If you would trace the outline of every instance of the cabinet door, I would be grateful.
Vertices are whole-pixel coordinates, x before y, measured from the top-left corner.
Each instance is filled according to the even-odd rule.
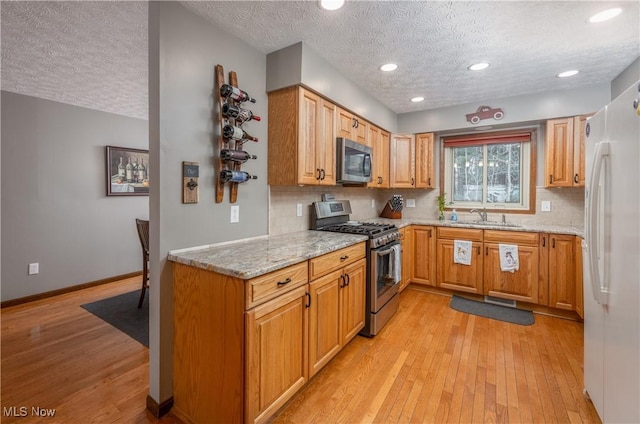
[[[411,188],[415,187],[415,176],[414,172],[415,166],[415,145],[414,136],[410,134],[392,134],[390,141],[390,187],[395,188]]]
[[[414,264],[412,276],[412,280],[414,283],[431,286],[436,286],[435,241],[435,229],[430,226],[413,226],[413,233],[414,259]]]
[[[369,145],[368,137],[369,135],[368,131],[369,123],[361,118],[354,117],[355,123],[354,131],[353,133],[355,141],[364,145]]]
[[[579,237],[575,237],[575,244],[574,248],[575,256],[575,283],[576,281],[575,288],[576,286],[575,294],[576,298],[575,305],[575,309],[576,313],[580,316],[580,318],[584,319],[584,300],[583,277],[583,262],[581,240],[583,240]]]
[[[411,282],[413,273],[413,259],[414,255],[413,234],[414,234],[413,225],[405,228],[400,229],[401,235],[402,264],[402,278],[399,289],[401,291],[405,289]]]
[[[318,131],[318,138],[317,155],[319,160],[317,168],[321,168],[321,175],[320,184],[325,185],[336,185],[336,179],[336,106],[327,100],[321,99],[320,106],[320,118]]]
[[[364,328],[365,308],[366,268],[366,259],[361,260],[344,268],[344,272],[347,286],[343,285],[340,293],[341,335],[341,345],[343,346],[356,336],[361,329]]]
[[[307,285],[294,290],[249,311],[245,314],[246,324],[246,371],[245,422],[263,422],[274,413],[304,385],[308,378],[308,304]]]
[[[437,285],[440,287],[455,290],[478,294],[483,294],[483,277],[482,275],[483,267],[482,242],[472,242],[472,256],[471,265],[466,265],[454,263],[454,239],[437,239]],[[419,258],[416,257],[416,263]]]
[[[538,246],[528,245],[518,245],[518,250],[519,270],[512,272],[501,271],[500,264],[499,243],[487,243],[485,240],[484,247],[485,252],[484,273],[484,294],[501,298],[523,301],[531,303],[538,303],[538,294],[539,250]]]
[[[549,264],[549,306],[560,309],[571,310],[575,310],[576,294],[575,265],[575,236],[565,235],[550,234]]]
[[[342,137],[353,140],[355,138],[354,134],[355,130],[355,120],[354,115],[344,109],[337,107],[337,137]]]
[[[342,270],[338,270],[316,280],[309,284],[310,301],[309,314],[309,377],[313,376],[337,354],[341,348],[340,327],[340,313],[339,309],[340,295],[344,281]]]
[[[574,173],[573,186],[585,187],[585,150],[586,128],[587,116],[579,116],[574,118],[574,129],[573,162]]]
[[[545,187],[569,187],[573,186],[573,154],[574,122],[573,118],[565,118],[561,119],[548,120],[546,126],[545,151],[546,163]]]
[[[433,151],[434,145],[433,143],[434,137],[433,133],[424,133],[415,135],[415,168],[416,188],[434,188],[435,184],[435,176]]]
[[[299,88],[299,103],[298,136],[299,140],[298,161],[298,184],[315,185],[320,184],[321,168],[320,163],[325,159],[319,156],[323,153],[319,148],[321,141],[318,137],[321,118],[321,109],[322,99],[318,96],[306,90]]]
[[[369,134],[368,141],[370,147],[372,148],[373,160],[372,181],[366,186],[377,188],[389,188],[389,133],[383,131],[377,127],[369,124],[368,129]]]

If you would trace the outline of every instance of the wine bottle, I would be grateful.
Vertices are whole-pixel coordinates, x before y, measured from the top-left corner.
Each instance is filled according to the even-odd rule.
[[[242,128],[230,125],[225,125],[223,128],[223,136],[228,139],[241,140],[248,140],[257,142],[258,138],[252,136],[247,133]]]
[[[247,101],[254,103],[257,101],[253,98],[246,92],[238,88],[228,84],[223,84],[220,89],[220,95],[224,98],[230,98],[240,103]]]
[[[141,157],[141,162],[139,166],[139,181],[142,182],[146,179],[147,179],[147,171],[142,158]]]
[[[224,103],[222,108],[222,112],[224,116],[235,119],[238,121],[245,122],[251,120],[259,121],[262,119],[258,116],[254,115],[252,111],[247,109],[241,108],[237,106],[232,105],[228,103]]]
[[[123,157],[121,157],[119,158],[118,171],[118,177],[123,180],[124,180],[125,176],[125,166],[123,162]]]
[[[138,159],[137,156],[134,160],[133,171],[133,182],[136,183],[140,182],[139,179],[139,170]]]
[[[235,183],[240,183],[245,182],[251,179],[257,179],[257,176],[253,176],[245,171],[240,171],[224,170],[219,173],[222,183],[230,182]]]
[[[126,181],[130,183],[132,183],[134,182],[133,177],[134,179],[133,172],[133,166],[131,163],[131,158],[128,158],[128,162],[125,168]]]
[[[245,151],[237,150],[224,149],[220,151],[221,160],[226,161],[231,161],[236,162],[243,163],[251,159],[257,159],[257,155],[252,155]]]

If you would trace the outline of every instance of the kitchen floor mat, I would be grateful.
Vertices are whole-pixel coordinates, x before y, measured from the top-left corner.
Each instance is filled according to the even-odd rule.
[[[450,307],[458,311],[476,315],[492,319],[503,321],[520,325],[531,325],[535,323],[533,312],[524,310],[486,303],[468,299],[459,296],[453,295],[450,303]]]

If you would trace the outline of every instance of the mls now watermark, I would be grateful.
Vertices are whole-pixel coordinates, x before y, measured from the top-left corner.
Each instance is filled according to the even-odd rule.
[[[57,409],[49,409],[38,407],[33,407],[29,408],[25,406],[13,406],[11,407],[3,407],[3,416],[12,417],[25,417],[29,416],[44,417],[54,417]]]

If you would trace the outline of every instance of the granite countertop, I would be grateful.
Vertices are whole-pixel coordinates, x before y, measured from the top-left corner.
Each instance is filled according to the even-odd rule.
[[[547,233],[575,235],[583,238],[584,227],[580,226],[567,226],[540,224],[516,224],[506,225],[495,222],[477,223],[472,221],[462,220],[453,222],[449,220],[441,221],[437,219],[413,218],[390,219],[386,218],[375,218],[367,221],[393,224],[400,228],[412,225],[418,225],[441,226],[463,228],[471,228],[510,231],[533,232],[543,232]]]
[[[247,279],[262,275],[337,250],[368,240],[367,236],[317,231],[303,231],[294,233],[272,236],[263,236],[255,238],[184,249],[170,251],[168,257],[170,261],[176,262],[217,272],[221,274]]]

